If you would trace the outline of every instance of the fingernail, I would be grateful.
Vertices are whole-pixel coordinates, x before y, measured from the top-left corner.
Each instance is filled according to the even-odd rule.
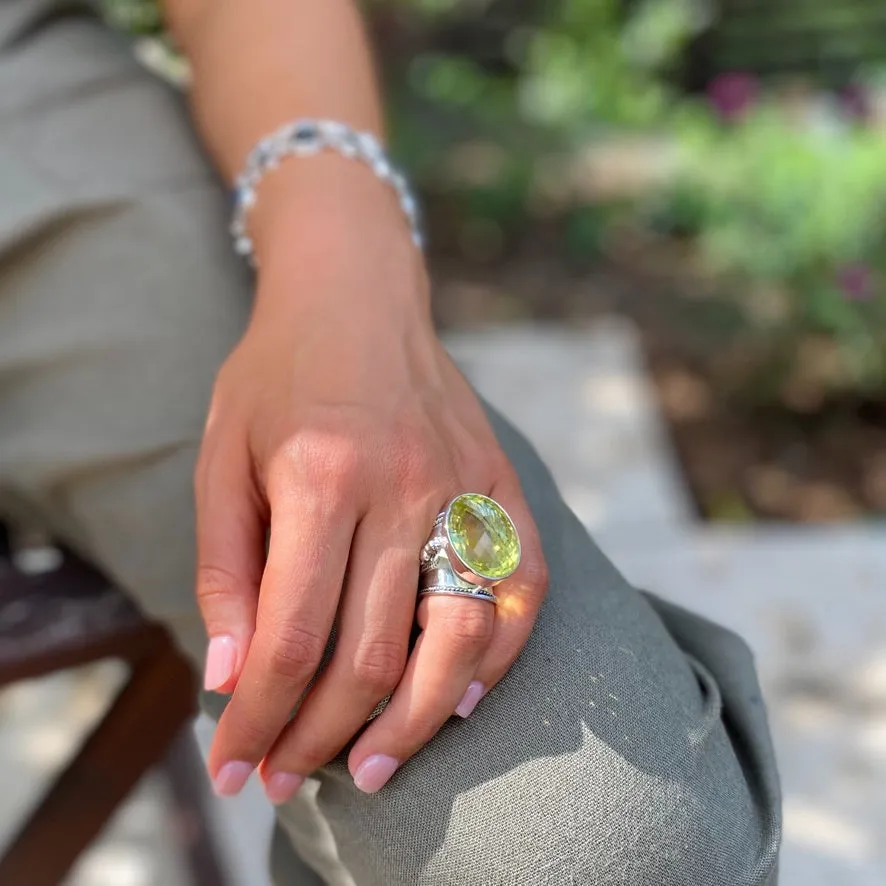
[[[211,691],[217,689],[229,681],[235,671],[237,651],[236,643],[233,637],[225,635],[212,638],[208,646],[205,669],[204,682],[204,690]]]
[[[271,776],[265,784],[265,794],[273,804],[278,805],[285,803],[292,798],[304,782],[304,777],[296,774],[281,772]]]
[[[225,797],[236,795],[241,791],[254,768],[249,762],[233,761],[225,764],[221,767],[212,782],[213,790],[218,796]]]
[[[473,681],[469,685],[464,695],[455,710],[455,712],[459,717],[466,718],[471,714],[483,696],[485,691],[483,684],[478,681]]]
[[[378,754],[369,757],[361,763],[354,775],[355,786],[360,790],[366,793],[374,793],[381,789],[391,778],[399,766],[399,761],[389,756]]]

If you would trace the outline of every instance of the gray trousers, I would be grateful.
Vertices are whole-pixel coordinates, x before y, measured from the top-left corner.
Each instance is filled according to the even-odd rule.
[[[59,0],[0,0],[0,500],[5,509],[40,521],[99,564],[151,614],[167,622],[196,661],[205,645],[192,596],[193,547],[191,476],[214,372],[240,334],[250,307],[250,278],[231,254],[226,234],[227,200],[194,139],[180,99],[137,67],[123,44],[76,4]],[[780,826],[780,788],[750,652],[736,635],[629,587],[566,508],[544,466],[521,436],[493,412],[496,431],[518,470],[542,534],[553,582],[530,643],[510,672],[466,721],[455,719],[377,795],[356,792],[342,756],[319,771],[301,796],[279,812],[273,878],[278,885],[322,881],[337,886],[762,886],[775,883]],[[295,850],[322,879],[301,880]]]

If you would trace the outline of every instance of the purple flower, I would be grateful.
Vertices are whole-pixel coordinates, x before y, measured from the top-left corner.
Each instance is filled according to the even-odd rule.
[[[874,295],[874,276],[869,266],[861,263],[851,263],[841,267],[837,273],[837,284],[846,298],[853,301],[867,301]]]
[[[852,119],[863,122],[870,118],[872,110],[869,92],[862,84],[854,83],[845,86],[837,92],[837,99],[845,114]]]
[[[759,83],[753,75],[743,72],[736,71],[723,73],[714,78],[708,85],[706,92],[711,104],[723,121],[731,123],[738,120],[754,105],[759,93]]]

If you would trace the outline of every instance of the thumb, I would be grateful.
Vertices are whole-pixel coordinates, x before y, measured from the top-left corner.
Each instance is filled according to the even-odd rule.
[[[199,466],[195,479],[197,542],[196,595],[209,638],[203,687],[209,691],[233,692],[254,632],[259,589],[265,560],[265,523],[261,501],[253,484],[248,455],[244,447],[241,453],[215,451],[204,468]]]

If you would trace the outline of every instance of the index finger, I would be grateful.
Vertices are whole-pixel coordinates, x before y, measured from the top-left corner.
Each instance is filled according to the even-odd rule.
[[[235,691],[218,725],[207,763],[217,793],[236,794],[282,732],[303,692],[318,669],[332,628],[356,520],[345,518],[314,494],[309,498],[299,497],[296,504],[272,505],[270,548],[260,591],[255,632]]]

